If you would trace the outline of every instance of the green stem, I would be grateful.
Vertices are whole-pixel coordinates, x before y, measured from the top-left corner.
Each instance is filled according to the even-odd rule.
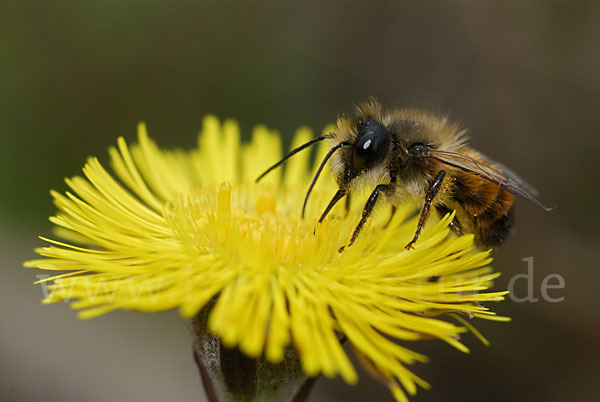
[[[201,375],[209,402],[301,402],[305,400],[316,378],[309,378],[303,373],[297,352],[291,347],[286,350],[284,360],[279,364],[268,363],[264,358],[252,359],[246,356],[236,348],[230,349],[224,347],[218,338],[207,330],[207,321],[211,306],[206,306],[193,321],[193,327],[196,338],[194,348],[195,359]]]

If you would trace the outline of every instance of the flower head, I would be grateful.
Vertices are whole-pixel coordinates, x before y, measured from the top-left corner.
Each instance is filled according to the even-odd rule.
[[[417,386],[429,386],[406,367],[427,358],[406,348],[406,342],[436,337],[461,350],[468,350],[458,339],[471,325],[457,316],[457,324],[440,318],[447,313],[462,313],[472,317],[498,318],[479,302],[502,300],[504,292],[487,292],[496,275],[489,266],[489,253],[474,250],[472,235],[457,237],[448,231],[451,215],[429,225],[413,251],[403,249],[415,229],[414,204],[401,207],[387,226],[388,215],[380,210],[354,245],[339,253],[360,217],[363,200],[355,198],[349,213],[337,206],[323,223],[317,225],[318,214],[336,188],[333,178],[324,176],[316,187],[304,220],[300,216],[303,196],[310,179],[309,153],[301,154],[290,160],[283,172],[275,171],[258,185],[253,182],[262,170],[281,158],[280,136],[262,127],[255,128],[251,143],[242,144],[236,122],[228,121],[221,125],[215,117],[206,117],[198,148],[190,152],[161,150],[148,138],[144,124],[139,126],[139,143],[129,147],[121,137],[116,148],[109,149],[113,176],[94,158],[89,159],[83,170],[84,175],[65,180],[71,190],[63,194],[51,192],[59,212],[51,219],[63,241],[44,239],[51,245],[35,251],[45,258],[27,262],[26,266],[62,272],[41,281],[51,281],[45,303],[69,300],[81,318],[91,318],[119,308],[150,312],[178,308],[183,317],[194,317],[204,306],[212,306],[207,327],[228,347],[236,346],[249,357],[263,356],[273,364],[282,361],[286,347],[295,347],[307,375],[341,376],[349,383],[357,382],[357,373],[342,347],[341,336],[346,338],[364,363],[384,381],[398,400],[406,400],[405,391],[414,395]],[[293,143],[301,144],[311,137],[310,130],[300,129]],[[325,144],[318,152],[327,152]]]

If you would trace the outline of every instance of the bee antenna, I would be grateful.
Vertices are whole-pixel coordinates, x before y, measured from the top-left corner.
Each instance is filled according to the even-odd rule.
[[[280,166],[288,159],[297,153],[314,144],[323,140],[328,139],[334,136],[331,134],[327,134],[315,138],[299,146],[292,150],[279,161],[265,171],[258,177],[256,178],[255,182],[257,183],[265,176],[273,170]]]
[[[316,182],[329,158],[339,149],[347,146],[351,146],[352,144],[348,142],[341,142],[336,145],[330,149],[322,161],[310,185],[308,190],[303,204],[302,213],[302,218],[304,218],[307,202]]]

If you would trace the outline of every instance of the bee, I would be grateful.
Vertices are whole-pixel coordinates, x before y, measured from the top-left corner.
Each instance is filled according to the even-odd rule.
[[[347,196],[346,206],[348,210],[350,196],[360,190],[367,189],[371,192],[362,211],[362,215],[350,239],[348,247],[355,242],[376,205],[382,203],[390,203],[394,212],[399,204],[420,199],[422,206],[414,236],[404,248],[411,249],[417,241],[432,211],[436,211],[441,216],[457,211],[449,227],[458,235],[472,232],[476,246],[489,247],[503,243],[514,224],[515,196],[521,197],[546,210],[551,210],[536,199],[537,191],[509,169],[485,156],[467,145],[466,131],[458,124],[438,113],[411,108],[387,110],[373,97],[356,107],[354,114],[350,116],[338,116],[335,132],[315,138],[291,151],[257,178],[257,182],[269,172],[283,164],[288,158],[312,145],[324,140],[330,140],[332,146],[320,164],[307,191],[302,210],[302,217],[313,188],[326,163],[331,159],[332,168],[339,188],[317,222],[322,222],[337,202]]]

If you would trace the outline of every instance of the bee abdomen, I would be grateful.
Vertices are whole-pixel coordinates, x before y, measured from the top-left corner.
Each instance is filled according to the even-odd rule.
[[[495,184],[488,182],[484,182],[477,186],[471,186],[467,191],[467,187],[461,189],[455,194],[455,198],[462,207],[464,214],[464,218],[469,221],[469,225],[472,232],[475,236],[475,243],[481,247],[489,247],[497,245],[503,242],[511,231],[514,221],[514,195]]]
[[[495,219],[487,222],[483,222],[480,220],[476,220],[475,230],[475,241],[479,246],[488,247],[497,245],[503,242],[511,231],[514,221],[514,205],[510,205],[512,206],[501,215]]]

